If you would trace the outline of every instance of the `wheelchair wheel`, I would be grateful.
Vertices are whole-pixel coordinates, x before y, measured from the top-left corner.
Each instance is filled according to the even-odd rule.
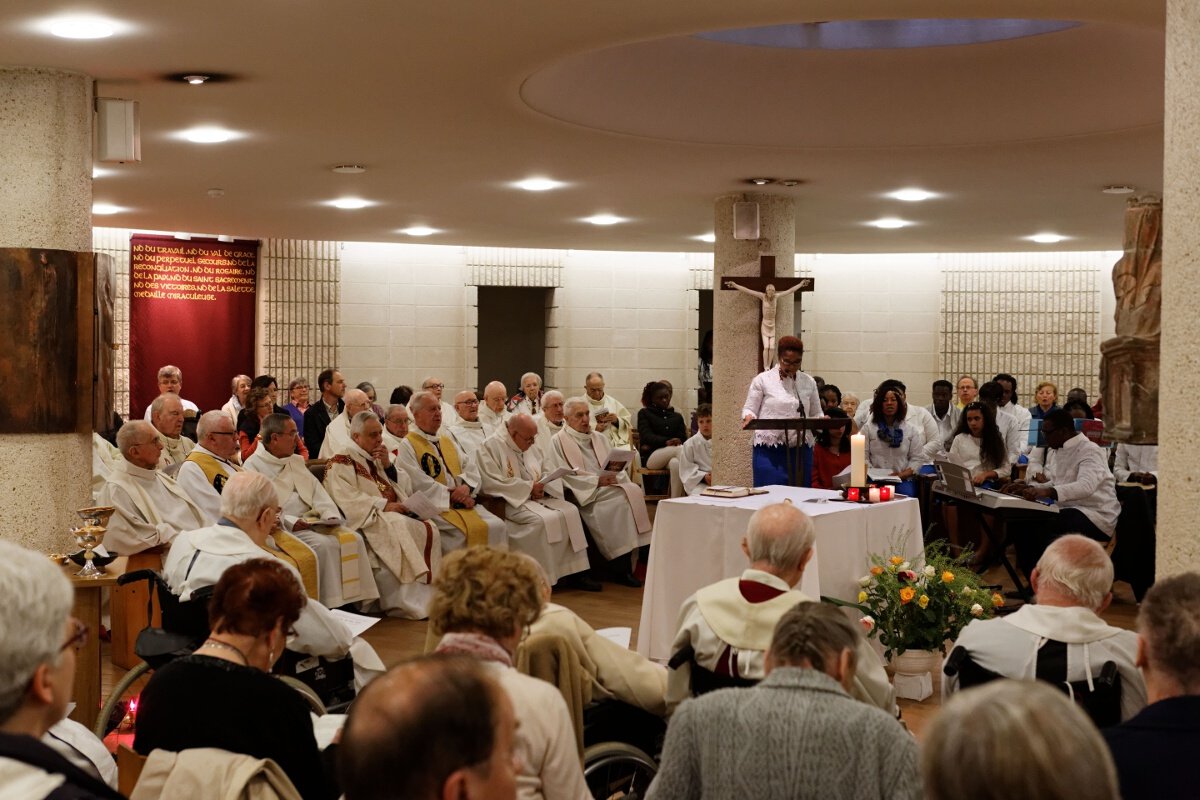
[[[106,726],[117,705],[121,701],[123,696],[137,680],[151,670],[150,666],[146,662],[142,661],[124,675],[112,691],[95,720],[92,732],[102,741],[106,733]]]
[[[621,798],[636,800],[643,798],[657,771],[657,766],[654,760],[642,750],[623,742],[614,741],[596,744],[586,748],[584,754],[584,775],[590,794],[597,800],[614,800]]]

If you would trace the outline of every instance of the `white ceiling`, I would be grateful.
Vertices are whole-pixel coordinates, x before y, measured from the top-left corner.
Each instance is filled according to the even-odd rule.
[[[127,213],[94,218],[97,225],[270,237],[621,250],[702,250],[691,237],[711,230],[713,198],[746,188],[740,179],[760,175],[806,181],[783,192],[797,198],[797,249],[803,252],[886,252],[1044,249],[1021,238],[1047,229],[1073,237],[1055,249],[1119,249],[1123,200],[1099,192],[1104,184],[1128,182],[1143,192],[1162,192],[1163,12],[1162,0],[714,0],[510,0],[404,1],[212,0],[200,6],[145,0],[106,4],[48,0],[7,0],[0,12],[0,63],[71,68],[97,77],[99,95],[137,99],[141,105],[143,163],[110,166],[114,174],[95,180],[94,200],[130,208]],[[817,51],[734,45],[695,38],[697,32],[846,18],[850,10],[859,19],[964,17],[1074,20],[1082,24],[1060,32],[986,44],[914,49]],[[66,41],[37,32],[35,22],[64,12],[94,12],[128,24],[128,31],[103,41]],[[174,135],[199,124],[220,125],[246,134],[230,143],[197,146]],[[540,194],[514,190],[506,184],[533,174],[568,181],[568,187]],[[882,192],[916,185],[945,195],[918,205],[883,199]],[[228,72],[234,80],[194,87],[162,76],[190,72]],[[630,223],[600,229],[577,221],[599,211],[629,217]],[[322,203],[346,195],[378,203],[359,212],[333,209]],[[885,232],[862,224],[881,216],[901,216],[919,224]],[[445,231],[419,240],[395,232],[418,223]],[[333,175],[339,163],[363,163],[366,175]]]

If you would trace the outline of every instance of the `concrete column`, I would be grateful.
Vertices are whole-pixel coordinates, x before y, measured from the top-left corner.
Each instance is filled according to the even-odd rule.
[[[760,303],[742,293],[722,289],[724,278],[759,275],[759,255],[775,255],[776,275],[790,278],[794,273],[795,237],[795,205],[793,199],[765,194],[748,193],[719,197],[715,202],[714,299],[714,426],[713,439],[714,483],[750,486],[752,482],[751,456],[752,432],[741,431],[741,412],[750,382],[758,372],[758,355],[762,349],[760,333]],[[759,203],[760,240],[734,240],[733,235],[733,204],[745,201]],[[777,338],[793,333],[793,302],[779,302],[775,324]]]
[[[1196,504],[1200,497],[1200,462],[1196,457],[1200,437],[1195,418],[1196,397],[1200,391],[1200,230],[1195,223],[1200,217],[1200,159],[1195,144],[1200,138],[1200,6],[1190,0],[1168,0],[1166,27],[1163,272],[1160,406],[1159,473],[1157,544],[1157,574],[1162,576],[1200,568],[1200,528],[1196,524]]]
[[[0,67],[0,139],[3,149],[0,170],[0,247],[50,248],[86,252],[91,251],[92,79],[82,74],[51,69]],[[0,536],[39,550],[59,552],[76,549],[66,530],[80,522],[74,510],[91,505],[90,482],[91,468],[89,435],[75,434],[0,434],[0,510],[4,518]],[[20,385],[5,388],[20,393]],[[5,298],[11,302],[20,302],[20,298]]]

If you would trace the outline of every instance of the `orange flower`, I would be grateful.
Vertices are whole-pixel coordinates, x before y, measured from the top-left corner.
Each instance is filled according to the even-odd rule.
[[[870,568],[870,573],[875,576],[881,575],[885,570],[880,566],[874,566]]]
[[[900,590],[899,594],[902,604],[907,604],[912,601],[916,594],[916,590],[911,587],[905,587]]]
[[[892,556],[889,560],[890,563],[894,565],[899,565],[904,562],[904,558],[901,556]]]
[[[954,581],[955,577],[953,573],[949,571],[944,571],[941,576],[942,583],[951,583]]]
[[[1005,600],[1003,596],[999,593],[993,593],[992,598],[991,597],[993,606],[998,608],[1005,606]]]

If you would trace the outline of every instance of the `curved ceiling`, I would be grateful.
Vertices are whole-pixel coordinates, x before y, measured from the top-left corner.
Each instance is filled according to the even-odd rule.
[[[797,198],[797,247],[809,253],[1034,249],[1022,236],[1049,229],[1071,236],[1062,249],[1110,249],[1120,246],[1122,200],[1098,192],[1105,183],[1131,183],[1144,193],[1162,190],[1163,0],[974,0],[971,16],[1079,21],[1077,28],[985,44],[881,50],[811,50],[753,47],[697,38],[694,34],[842,19],[929,19],[964,14],[962,0],[739,0],[617,0],[602,4],[531,0],[510,4],[478,0],[419,4],[364,0],[349,5],[304,2],[211,0],[202,9],[150,0],[105,4],[87,0],[8,0],[0,11],[0,58],[5,64],[71,68],[97,77],[97,93],[141,102],[143,163],[111,166],[94,183],[94,199],[127,209],[95,224],[245,236],[592,249],[695,250],[706,247],[690,237],[712,230],[713,197],[745,189],[744,178],[763,175],[807,181],[785,192]],[[110,39],[82,42],[48,38],[36,23],[67,10],[118,16],[126,28]],[[223,145],[199,145],[180,140],[179,131],[198,125],[222,125],[242,135]],[[913,184],[943,195],[920,205],[886,200],[881,194]],[[568,184],[551,192],[521,193],[509,183],[537,174]],[[221,72],[231,79],[195,87],[162,75]],[[905,216],[914,226],[880,232],[862,224],[882,215]],[[599,212],[618,214],[630,222],[599,229],[578,220]],[[328,200],[357,196],[372,203],[357,212],[330,208]],[[414,240],[396,230],[421,223],[444,232]],[[348,162],[368,167],[362,175],[333,174],[330,167]]]

